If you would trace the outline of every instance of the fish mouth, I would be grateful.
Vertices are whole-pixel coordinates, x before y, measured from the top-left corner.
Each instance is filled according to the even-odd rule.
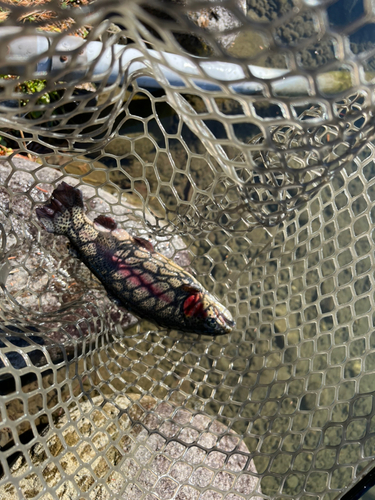
[[[221,315],[222,328],[224,329],[225,333],[226,334],[231,332],[235,326],[236,324],[234,320],[224,315]]]
[[[213,331],[211,331],[211,334],[218,336],[225,335],[231,333],[236,324],[229,312],[230,311],[227,311],[227,315],[223,313],[222,312],[217,315],[216,322],[215,326],[213,327]]]

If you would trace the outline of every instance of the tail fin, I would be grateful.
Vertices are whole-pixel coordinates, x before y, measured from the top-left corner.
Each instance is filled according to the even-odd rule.
[[[66,234],[67,231],[71,223],[71,209],[74,207],[78,207],[82,209],[84,208],[82,194],[80,190],[64,182],[62,182],[53,192],[50,202],[40,208],[36,208],[36,214],[39,220],[48,232],[56,234]]]

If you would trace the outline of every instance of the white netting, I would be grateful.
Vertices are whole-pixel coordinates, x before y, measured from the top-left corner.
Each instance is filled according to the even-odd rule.
[[[342,2],[189,2],[97,2],[2,3],[0,62],[0,145],[4,157],[0,164],[0,463],[0,498],[15,499],[243,500],[249,498],[334,499],[369,469],[375,456],[374,427],[374,304],[373,205],[374,193],[373,100],[374,72],[373,7],[371,2],[355,2],[344,12]],[[150,321],[138,320],[112,304],[90,272],[66,251],[66,239],[45,233],[34,213],[62,180],[81,187],[90,215],[107,213],[132,233],[151,238],[156,249],[191,270],[208,290],[215,294],[234,316],[238,325],[230,335],[213,338],[157,329]]]

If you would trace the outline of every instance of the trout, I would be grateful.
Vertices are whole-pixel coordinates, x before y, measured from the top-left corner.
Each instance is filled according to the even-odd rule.
[[[50,233],[66,236],[69,240],[71,251],[94,273],[106,290],[110,299],[137,316],[151,321],[162,327],[200,334],[221,335],[229,333],[235,325],[231,313],[212,296],[191,274],[163,255],[155,251],[152,244],[147,240],[137,236],[132,236],[123,229],[119,229],[113,218],[101,214],[92,222],[85,214],[82,192],[63,181],[53,192],[50,201],[36,211],[37,216],[43,227]]]

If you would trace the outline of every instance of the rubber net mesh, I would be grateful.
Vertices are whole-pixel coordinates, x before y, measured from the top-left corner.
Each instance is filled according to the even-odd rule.
[[[0,499],[244,500],[250,498],[336,499],[370,468],[375,454],[375,427],[373,397],[375,382],[373,203],[375,193],[373,97],[374,81],[373,7],[371,2],[333,3],[293,0],[280,2],[97,1],[93,3],[2,3],[0,34],[0,121],[3,157],[0,163],[0,450]],[[156,249],[187,268],[230,309],[238,324],[232,334],[215,338],[157,329],[151,321],[138,320],[112,303],[91,273],[67,251],[65,239],[48,234],[39,224],[34,211],[62,180],[81,188],[90,215],[108,213],[131,233],[151,237]]]

